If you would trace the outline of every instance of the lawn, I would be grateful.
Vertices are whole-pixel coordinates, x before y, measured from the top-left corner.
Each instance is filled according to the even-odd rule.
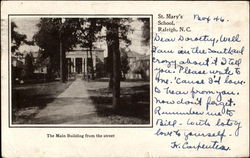
[[[101,79],[103,80],[86,81],[82,81],[86,88],[90,98],[58,98],[56,97],[71,85],[72,81],[65,83],[60,83],[59,81],[44,83],[19,85],[13,88],[12,97],[12,120],[13,124],[30,124],[28,123],[37,124],[59,124],[63,123],[70,124],[150,124],[150,87],[149,82],[137,80],[129,80],[121,82],[121,101],[119,106],[115,107],[112,104],[112,91],[108,87],[108,79]],[[69,107],[69,110],[76,110],[75,113],[79,113],[76,108],[80,108],[87,104],[93,107],[95,112],[90,115],[86,115],[82,114],[77,116],[73,114],[69,116],[69,111],[65,113],[65,111],[60,114],[60,119],[51,120],[52,116],[49,116],[41,120],[35,120],[35,116],[49,105],[51,107],[58,108]],[[78,109],[79,112],[82,109]]]
[[[121,81],[121,94],[120,105],[116,107],[112,107],[112,92],[108,87],[108,82],[104,81],[94,81],[88,82],[87,86],[90,97],[92,101],[96,107],[98,115],[101,117],[108,117],[109,119],[105,121],[105,124],[149,124],[150,118],[150,87],[149,82],[133,80],[127,81]]]
[[[68,88],[72,81],[66,83],[62,83],[58,81],[53,81],[55,82],[49,82],[33,84],[23,84],[17,85],[12,88],[12,121],[15,122],[20,119],[31,119],[39,110],[44,108],[47,104],[51,102],[61,93],[67,88]]]

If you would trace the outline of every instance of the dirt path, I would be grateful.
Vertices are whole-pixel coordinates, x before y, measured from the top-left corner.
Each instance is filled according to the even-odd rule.
[[[97,115],[95,107],[92,102],[87,91],[86,86],[85,87],[86,82],[81,80],[80,78],[77,78],[71,85],[52,102],[50,103],[36,115],[32,121],[32,123],[39,124],[77,124],[81,123],[82,124],[86,124],[93,123],[94,120],[91,120],[90,118]]]

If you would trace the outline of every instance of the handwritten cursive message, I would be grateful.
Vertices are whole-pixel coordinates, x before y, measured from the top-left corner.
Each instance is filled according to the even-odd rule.
[[[237,111],[241,105],[238,103],[241,97],[241,88],[246,85],[246,81],[242,76],[242,68],[244,64],[243,56],[246,53],[244,44],[242,44],[242,33],[235,31],[223,31],[223,27],[229,27],[233,20],[219,15],[202,15],[198,13],[194,13],[188,16],[180,14],[175,14],[166,13],[157,15],[157,30],[153,35],[153,56],[152,60],[153,66],[153,80],[154,84],[153,88],[154,120],[154,135],[166,139],[166,144],[170,149],[177,150],[181,149],[190,150],[217,150],[226,151],[233,150],[230,144],[231,139],[238,137],[242,134],[240,129],[244,128],[241,120]],[[191,21],[187,27],[185,20]]]

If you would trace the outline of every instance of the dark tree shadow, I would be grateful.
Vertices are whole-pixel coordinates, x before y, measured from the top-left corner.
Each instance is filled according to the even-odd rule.
[[[144,120],[149,123],[150,119],[150,102],[149,85],[144,85],[142,86],[130,87],[122,88],[121,90],[121,94],[120,105],[116,107],[112,107],[112,92],[106,88],[107,89],[99,89],[100,95],[98,96],[92,96],[90,97],[96,107],[98,116],[111,116],[116,115],[128,117],[133,117],[138,118]]]
[[[90,80],[87,82],[109,82],[110,79],[108,78],[97,78],[94,80]],[[121,82],[143,82],[147,81],[148,83],[148,80],[142,79],[126,79],[123,81]]]

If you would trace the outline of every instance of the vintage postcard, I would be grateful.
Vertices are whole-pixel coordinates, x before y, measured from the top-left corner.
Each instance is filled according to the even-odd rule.
[[[249,157],[249,1],[211,1],[207,2],[190,1],[61,1],[1,1],[1,115],[2,157],[9,157]]]

